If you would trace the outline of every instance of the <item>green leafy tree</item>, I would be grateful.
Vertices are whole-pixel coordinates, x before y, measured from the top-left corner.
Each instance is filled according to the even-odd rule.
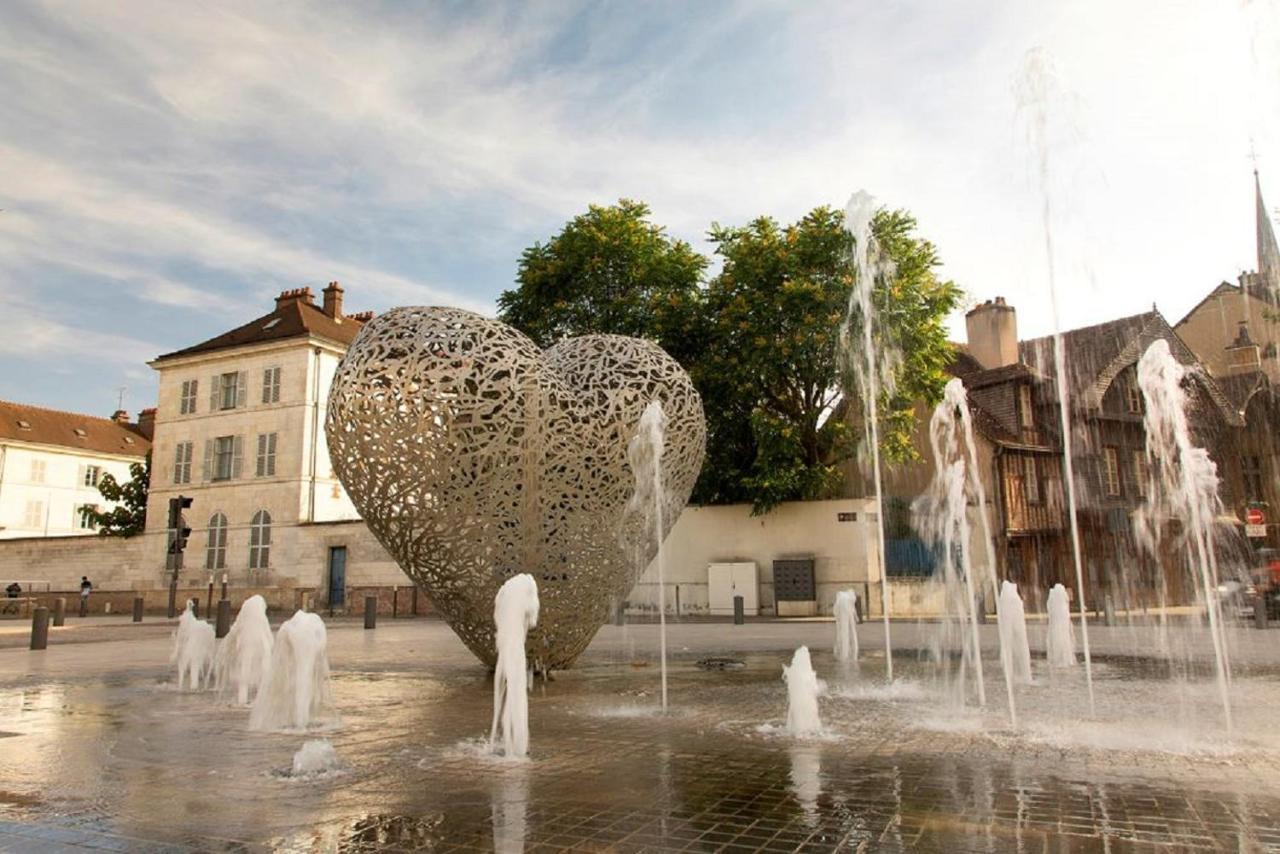
[[[98,527],[99,535],[129,537],[143,533],[145,526],[151,464],[151,456],[149,452],[142,463],[130,464],[130,480],[121,484],[109,473],[103,475],[98,486],[100,494],[108,501],[118,503],[117,507],[104,511],[86,511],[86,515]]]
[[[793,225],[782,227],[766,216],[737,229],[714,226],[710,235],[725,265],[710,285],[704,302],[709,326],[706,345],[692,369],[707,408],[709,453],[694,498],[708,504],[748,500],[760,514],[784,501],[828,498],[838,494],[843,482],[843,464],[853,456],[857,434],[856,402],[848,394],[839,354],[840,333],[854,281],[850,238],[841,212],[821,206]],[[906,212],[881,210],[872,222],[881,250],[896,262],[896,274],[875,284],[873,298],[881,318],[881,344],[895,344],[902,352],[894,395],[881,399],[881,447],[889,460],[914,458],[912,403],[919,398],[934,403],[940,396],[951,354],[944,319],[959,304],[960,289],[935,275],[938,259],[933,245],[915,236],[915,220]]]
[[[612,206],[590,206],[587,212],[574,218],[547,243],[538,243],[524,251],[518,266],[517,287],[499,296],[499,318],[524,332],[544,348],[564,338],[593,333],[608,333],[650,338],[683,363],[695,354],[703,333],[700,282],[708,260],[683,241],[669,237],[663,228],[649,221],[650,210],[645,203],[624,199]]]

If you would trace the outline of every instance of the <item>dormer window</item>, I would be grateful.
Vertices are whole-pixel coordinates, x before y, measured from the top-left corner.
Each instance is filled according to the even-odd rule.
[[[275,326],[280,322],[280,318],[278,317],[269,321],[262,327],[263,331],[269,330]]]
[[[20,430],[31,430],[31,423],[25,420],[20,419],[16,422]]]
[[[74,432],[77,437],[82,438],[87,438],[87,432],[82,428],[74,428]]]
[[[1034,427],[1034,416],[1032,408],[1032,400],[1031,389],[1029,385],[1024,384],[1019,386],[1019,416],[1021,427],[1029,429]]]
[[[1125,384],[1126,406],[1129,413],[1134,414],[1139,414],[1142,410],[1142,397],[1140,389],[1136,379],[1130,378]]]

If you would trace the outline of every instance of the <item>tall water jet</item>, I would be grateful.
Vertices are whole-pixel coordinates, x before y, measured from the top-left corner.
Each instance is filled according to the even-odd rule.
[[[810,654],[807,646],[801,646],[795,651],[790,665],[783,665],[783,680],[787,683],[788,701],[786,729],[793,737],[820,734],[823,730],[818,707],[818,698],[825,689],[825,685],[817,676],[812,667]]]
[[[528,630],[536,626],[539,612],[539,600],[536,582],[530,574],[518,574],[505,581],[494,599],[495,640],[497,659],[494,674],[493,715],[489,743],[494,750],[500,730],[504,756],[523,757],[527,755],[529,743],[528,710],[528,667],[525,648]]]
[[[884,524],[883,482],[880,455],[879,430],[880,395],[891,396],[896,386],[897,369],[901,362],[901,354],[883,332],[879,324],[874,298],[876,284],[892,278],[897,270],[894,261],[882,252],[873,232],[873,222],[878,206],[873,196],[861,190],[852,195],[845,211],[845,226],[851,237],[855,277],[841,334],[841,354],[853,376],[863,407],[865,434],[864,444],[869,446],[874,487],[878,552],[880,561],[882,605],[887,679],[893,681],[893,663]]]
[[[1046,657],[1050,667],[1075,667],[1076,661],[1074,635],[1070,619],[1070,608],[1066,588],[1059,582],[1051,588],[1047,598],[1048,628],[1046,647]]]
[[[213,627],[195,617],[193,610],[193,603],[189,600],[179,620],[179,626],[174,637],[174,643],[169,662],[176,664],[178,675],[178,688],[197,691],[204,688],[213,664],[215,636]]]
[[[997,621],[1004,621],[995,571],[994,547],[987,511],[986,493],[981,477],[967,394],[962,381],[956,377],[945,385],[943,397],[930,418],[930,449],[934,463],[934,475],[927,490],[913,502],[913,515],[917,527],[940,551],[944,612],[937,645],[942,665],[946,669],[951,647],[961,649],[959,678],[955,682],[957,698],[962,700],[967,669],[972,671],[979,705],[986,705],[978,622],[977,585],[971,550],[972,536],[969,512],[970,503],[976,504],[992,598],[996,605]],[[1011,725],[1017,727],[1016,703],[1014,698],[1011,653],[1001,634],[1001,661]]]
[[[663,544],[663,506],[666,496],[662,480],[661,462],[664,449],[667,418],[659,401],[654,399],[647,406],[637,424],[636,431],[628,445],[628,457],[635,479],[635,488],[628,506],[628,513],[639,513],[652,527],[657,545],[658,601],[661,683],[661,706],[664,712],[668,709],[668,691],[665,613],[665,558]],[[643,553],[643,549],[638,547],[638,553]]]
[[[331,712],[332,704],[327,655],[327,632],[322,619],[316,614],[298,611],[280,627],[275,639],[269,670],[253,704],[250,716],[250,728],[256,730],[304,730]]]
[[[1022,684],[1029,684],[1032,680],[1031,662],[1029,644],[1026,627],[1024,604],[1018,592],[1017,584],[1005,579],[1001,584],[999,627],[1002,648],[1008,657],[1010,678]]]
[[[1220,598],[1216,594],[1218,582],[1213,524],[1220,507],[1218,469],[1206,450],[1193,444],[1187,416],[1188,397],[1183,384],[1188,370],[1174,358],[1165,339],[1154,340],[1140,358],[1137,367],[1138,384],[1145,402],[1143,420],[1146,436],[1146,457],[1148,473],[1147,501],[1133,516],[1135,536],[1144,549],[1159,558],[1164,526],[1171,519],[1180,523],[1190,565],[1200,581],[1215,655],[1217,681],[1227,733],[1231,733],[1230,667],[1223,629]]]
[[[254,595],[244,601],[230,630],[217,649],[214,660],[215,683],[219,692],[234,692],[239,705],[248,705],[260,692],[269,670],[273,647],[273,636],[267,616],[267,605],[262,595]]]
[[[859,645],[856,631],[857,619],[857,592],[852,590],[841,590],[836,595],[833,608],[835,623],[835,638],[834,653],[837,660],[844,661],[857,658],[859,654]]]
[[[1015,92],[1020,112],[1025,111],[1028,118],[1027,135],[1036,159],[1037,174],[1041,195],[1041,215],[1054,339],[1054,358],[1064,472],[1083,653],[1090,714],[1095,710],[1082,558],[1074,477],[1074,459],[1069,418],[1069,396],[1065,349],[1060,321],[1056,279],[1057,275],[1052,226],[1053,222],[1049,133],[1051,103],[1060,99],[1058,75],[1050,56],[1042,48],[1034,48],[1026,53],[1022,70],[1015,84]]]

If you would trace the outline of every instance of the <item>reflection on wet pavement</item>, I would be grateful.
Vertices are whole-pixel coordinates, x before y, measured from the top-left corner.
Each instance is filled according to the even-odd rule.
[[[313,734],[250,733],[245,710],[174,690],[153,639],[76,647],[76,656],[29,668],[26,651],[0,655],[0,850],[268,850],[723,850],[1126,851],[1152,846],[1244,850],[1280,845],[1280,742],[1269,733],[1277,691],[1271,677],[1240,677],[1241,737],[1229,745],[1212,737],[1213,685],[1140,674],[1126,661],[1099,661],[1100,721],[1084,722],[1073,706],[1072,685],[1042,679],[1019,695],[1025,731],[1012,734],[998,712],[950,709],[932,691],[923,666],[904,655],[899,684],[883,686],[883,659],[871,650],[856,667],[842,668],[827,653],[815,652],[815,667],[832,689],[821,705],[829,736],[799,741],[779,733],[786,702],[780,668],[795,640],[788,625],[765,628],[749,652],[725,650],[712,632],[673,627],[672,713],[657,714],[657,672],[632,666],[647,650],[610,626],[579,668],[536,683],[530,699],[532,746],[529,760],[503,760],[482,752],[492,697],[487,677],[442,624],[416,620],[363,632],[337,625],[331,632],[335,698],[343,724],[323,734],[337,748],[341,772],[291,777],[292,754]],[[741,669],[699,669],[697,660],[730,652],[745,663]],[[1146,710],[1167,707],[1170,725],[1155,725]]]

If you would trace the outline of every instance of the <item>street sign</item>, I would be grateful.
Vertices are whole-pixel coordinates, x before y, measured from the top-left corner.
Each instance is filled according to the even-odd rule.
[[[1261,538],[1266,537],[1266,524],[1246,524],[1245,529],[1246,536],[1250,538]]]
[[[1250,526],[1261,526],[1265,525],[1265,517],[1262,510],[1256,507],[1246,508],[1245,517],[1246,524]]]

